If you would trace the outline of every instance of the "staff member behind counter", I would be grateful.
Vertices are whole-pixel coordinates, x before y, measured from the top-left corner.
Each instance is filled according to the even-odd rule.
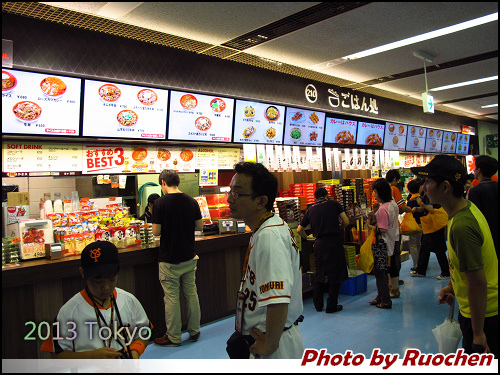
[[[317,203],[309,208],[306,212],[297,230],[301,237],[307,239],[305,229],[312,229],[312,233],[315,238],[314,251],[316,267],[316,278],[313,293],[313,300],[315,307],[318,312],[322,311],[323,307],[323,284],[325,273],[328,277],[329,289],[329,296],[327,300],[325,313],[334,313],[342,310],[343,306],[338,304],[338,296],[342,281],[347,280],[348,276],[343,244],[341,229],[339,222],[339,217],[345,226],[349,225],[349,220],[342,206],[338,201],[328,200],[328,191],[324,188],[318,188],[315,192],[315,196]]]
[[[150,223],[152,222],[152,218],[153,206],[156,199],[160,198],[160,195],[156,193],[153,193],[149,195],[148,199],[148,203],[145,210],[144,214],[138,218],[138,220],[142,220],[146,222],[146,223]]]

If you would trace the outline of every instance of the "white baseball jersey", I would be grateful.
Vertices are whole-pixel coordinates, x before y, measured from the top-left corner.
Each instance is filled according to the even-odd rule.
[[[268,358],[302,358],[303,350],[303,344],[299,326],[292,325],[303,312],[302,289],[302,277],[300,267],[300,257],[297,245],[288,224],[275,214],[263,223],[259,229],[253,234],[250,240],[250,252],[243,290],[245,294],[242,333],[248,335],[254,326],[264,332],[266,331],[266,314],[268,305],[285,303],[289,304],[285,327],[293,327],[282,334],[279,349]]]
[[[53,325],[52,334],[44,343],[41,348],[42,351],[59,353],[63,351],[69,351],[80,352],[104,348],[104,342],[99,336],[99,328],[93,303],[84,289],[63,305],[54,321],[59,323],[58,327]],[[150,323],[144,309],[135,296],[119,288],[115,288],[114,295],[122,321],[124,325],[130,324],[129,331],[133,336],[132,341],[123,329],[118,332],[124,339],[117,336],[123,344],[133,341],[141,336],[145,339],[150,333]],[[114,337],[120,326],[116,309],[98,307],[110,330],[102,329],[102,336],[106,338],[111,333]],[[113,337],[111,341],[111,347],[121,351],[122,347]],[[110,319],[113,314],[113,322],[116,322],[116,328]],[[107,346],[109,347],[109,340],[105,340]],[[101,322],[101,327],[105,325]]]

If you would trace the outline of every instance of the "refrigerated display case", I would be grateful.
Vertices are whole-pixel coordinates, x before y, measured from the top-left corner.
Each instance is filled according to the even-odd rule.
[[[209,194],[205,195],[211,219],[214,221],[218,221],[218,220],[230,218],[230,212],[229,205],[227,202],[227,198],[225,194]]]

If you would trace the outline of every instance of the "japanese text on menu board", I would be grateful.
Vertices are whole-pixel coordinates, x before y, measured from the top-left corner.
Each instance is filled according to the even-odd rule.
[[[322,146],[325,120],[325,113],[314,111],[287,107],[286,122],[285,121],[284,142],[285,145],[309,146]]]
[[[6,69],[2,69],[2,133],[16,133],[46,135],[79,136],[79,126],[81,79],[56,75],[28,72]]]
[[[234,132],[234,142],[269,144],[282,144],[285,113],[285,107],[281,106],[255,102],[251,101],[236,100],[236,106]]]
[[[325,143],[353,144],[357,143],[356,142],[357,126],[357,121],[326,117],[325,134]]]
[[[358,122],[357,137],[356,144],[359,145],[378,146],[383,147],[384,132],[385,126],[381,124],[362,122]]]
[[[141,139],[165,139],[166,129],[166,120],[168,108],[168,90],[113,83],[108,83],[97,81],[85,80],[83,122],[83,136],[92,136]]]
[[[169,140],[201,141],[216,142],[230,142],[232,133],[232,121],[234,105],[234,99],[206,95],[172,91],[171,94],[169,118],[168,135]]]

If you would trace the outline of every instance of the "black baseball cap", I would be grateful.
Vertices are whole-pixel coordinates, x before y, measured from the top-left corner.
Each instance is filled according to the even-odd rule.
[[[461,162],[454,157],[449,155],[436,155],[425,167],[416,167],[410,168],[412,173],[420,176],[439,177],[452,183],[456,183],[465,184],[468,175],[466,169]]]
[[[114,275],[118,273],[119,269],[118,251],[116,246],[112,243],[108,241],[96,241],[86,246],[81,254],[81,264],[84,273],[85,279],[87,279],[92,276],[101,275]]]

